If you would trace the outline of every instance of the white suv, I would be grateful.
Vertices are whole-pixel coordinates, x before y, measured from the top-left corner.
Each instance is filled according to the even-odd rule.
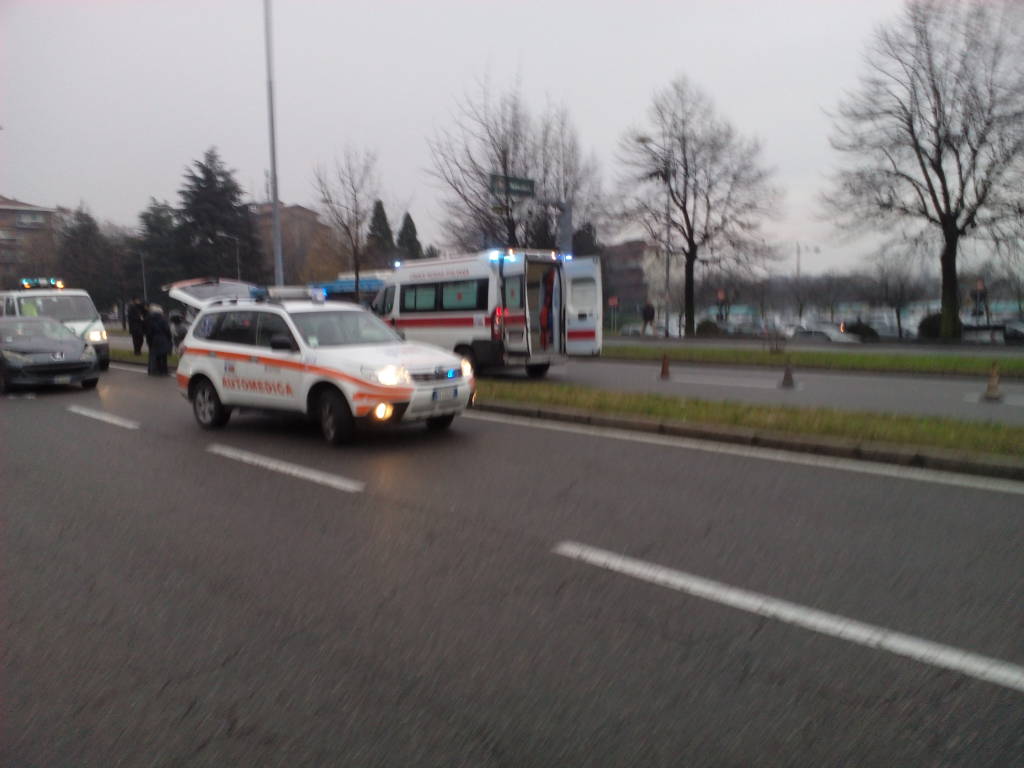
[[[471,402],[476,387],[470,363],[434,346],[406,342],[391,328],[359,306],[347,302],[231,300],[209,301],[193,322],[184,343],[177,369],[177,381],[182,395],[192,402],[195,417],[202,428],[223,427],[236,407],[293,411],[316,418],[327,441],[337,444],[349,441],[359,423],[390,423],[424,421],[429,429],[445,429]]]

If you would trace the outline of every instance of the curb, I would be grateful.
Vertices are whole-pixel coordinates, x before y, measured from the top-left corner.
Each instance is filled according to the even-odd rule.
[[[890,369],[864,368],[826,368],[794,364],[793,368],[803,373],[835,375],[856,375],[887,376],[907,378],[976,381],[987,376],[985,373],[907,371],[898,371]],[[777,364],[766,365],[736,362],[698,361],[675,359],[669,354],[669,364],[683,366],[705,366],[756,371],[781,371],[785,364],[785,355],[781,354]],[[620,357],[603,353],[598,356],[573,356],[571,362],[603,362],[657,366],[660,362],[660,358],[638,358]],[[1016,382],[1024,380],[1024,374],[999,372],[1002,379]]]
[[[725,426],[654,420],[636,417],[595,414],[584,410],[550,406],[537,406],[504,402],[478,402],[474,406],[474,410],[602,427],[774,449],[951,472],[1020,481],[1024,481],[1024,461],[1002,456],[970,454],[940,449],[932,449],[838,438],[789,434]]]

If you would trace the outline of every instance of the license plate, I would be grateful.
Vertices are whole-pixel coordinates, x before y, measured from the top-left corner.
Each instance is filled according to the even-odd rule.
[[[451,388],[437,389],[433,390],[432,397],[432,401],[440,401],[456,399],[458,396],[458,387],[453,387]]]
[[[67,375],[63,375],[61,376],[57,376],[53,378],[54,383],[59,385],[64,384],[69,384],[71,381],[71,376]]]

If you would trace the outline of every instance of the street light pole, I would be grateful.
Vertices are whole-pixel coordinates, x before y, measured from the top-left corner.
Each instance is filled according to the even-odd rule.
[[[270,0],[264,0],[266,65],[267,71],[268,114],[270,147],[270,173],[272,201],[272,227],[275,279],[275,284],[279,286],[284,284],[280,217],[276,162],[276,146],[273,89],[273,74],[271,32],[271,5]]]
[[[665,338],[669,338],[670,312],[670,267],[671,245],[671,197],[670,186],[671,182],[672,148],[671,143],[666,141],[666,163],[664,176],[666,185],[665,224],[665,276],[666,298],[666,313]]]

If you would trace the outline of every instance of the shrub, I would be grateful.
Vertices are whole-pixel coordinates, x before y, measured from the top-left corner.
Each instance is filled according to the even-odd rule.
[[[695,331],[695,335],[698,337],[720,336],[722,332],[718,325],[712,320],[706,319],[697,324]]]
[[[918,329],[918,337],[921,339],[928,339],[935,340],[940,338],[941,324],[941,314],[937,313],[924,317],[919,324]],[[956,321],[955,332],[955,337],[958,338],[962,335],[962,324],[958,317]]]

